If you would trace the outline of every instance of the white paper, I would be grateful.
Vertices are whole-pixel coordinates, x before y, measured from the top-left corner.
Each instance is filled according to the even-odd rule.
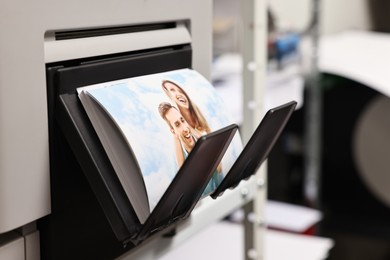
[[[319,211],[311,208],[300,206],[290,204],[281,202],[273,201],[268,200],[266,204],[265,211],[265,216],[266,224],[270,227],[298,233],[302,233],[319,222],[322,218],[322,213]]]
[[[182,259],[190,260],[207,259],[214,259],[237,260],[244,259],[244,234],[243,225],[224,222],[220,222],[211,225],[204,229],[181,245],[175,248],[159,259],[161,260]],[[333,247],[334,243],[331,239],[327,238],[287,233],[278,231],[265,230],[264,257],[265,260],[290,260],[294,259],[305,260],[321,260],[327,258],[329,250]]]

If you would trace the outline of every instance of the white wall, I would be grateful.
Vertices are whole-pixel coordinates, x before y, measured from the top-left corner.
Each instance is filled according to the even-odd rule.
[[[372,28],[369,16],[368,0],[321,0],[321,32],[324,34],[339,32],[348,29],[360,29],[364,30]],[[310,20],[311,11],[312,5],[311,6],[313,0],[268,0],[271,7],[276,17],[283,26],[287,26],[299,30],[306,28]]]

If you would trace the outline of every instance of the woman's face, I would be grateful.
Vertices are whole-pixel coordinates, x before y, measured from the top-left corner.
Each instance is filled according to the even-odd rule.
[[[168,92],[169,95],[172,100],[176,103],[179,108],[182,108],[189,109],[189,102],[186,96],[179,87],[169,82],[165,82],[164,86]]]

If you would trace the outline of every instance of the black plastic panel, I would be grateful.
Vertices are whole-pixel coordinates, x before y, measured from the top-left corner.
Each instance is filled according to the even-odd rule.
[[[236,187],[242,179],[245,179],[256,173],[257,170],[266,159],[287,123],[297,104],[295,101],[293,101],[269,110],[264,117],[232,167],[222,182],[211,196],[215,198],[223,194],[226,189]]]
[[[63,31],[55,32],[55,39],[57,40],[80,39],[78,38],[94,37],[112,35],[145,31],[165,29],[170,28],[174,28],[177,24],[173,22],[168,23],[162,23],[154,24],[138,25],[124,26],[114,27],[98,28],[83,30],[75,30]]]
[[[63,63],[47,64],[47,81],[50,153],[51,187],[52,213],[38,222],[41,235],[41,254],[43,259],[112,259],[122,254],[133,246],[126,241],[131,241],[138,233],[141,226],[127,197],[77,96],[76,89],[81,86],[183,68],[191,68],[191,58],[192,54],[190,45],[185,45],[162,49],[156,49],[139,52],[118,54],[91,59],[66,61]]]
[[[238,126],[233,124],[211,133],[200,138],[168,188],[143,226],[138,236],[138,240],[142,240],[149,235],[154,232],[165,228],[178,220],[186,218],[192,211],[201,196],[218,164],[219,164],[233,137],[237,130]]]

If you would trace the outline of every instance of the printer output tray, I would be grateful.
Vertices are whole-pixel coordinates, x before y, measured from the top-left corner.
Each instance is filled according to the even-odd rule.
[[[63,130],[93,190],[107,216],[115,229],[120,227],[128,232],[120,234],[135,244],[145,239],[153,233],[166,228],[178,220],[186,218],[191,212],[202,195],[203,191],[207,185],[226,151],[238,127],[233,124],[199,138],[193,149],[168,188],[144,224],[140,224],[128,199],[100,143],[78,101],[75,94],[63,94],[59,96],[62,107],[60,112]]]
[[[222,182],[211,196],[215,198],[222,195],[225,190],[237,186],[242,179],[246,179],[253,175],[261,165],[265,161],[287,123],[297,104],[294,100],[287,103],[271,109],[267,111],[267,112],[252,136]]]

